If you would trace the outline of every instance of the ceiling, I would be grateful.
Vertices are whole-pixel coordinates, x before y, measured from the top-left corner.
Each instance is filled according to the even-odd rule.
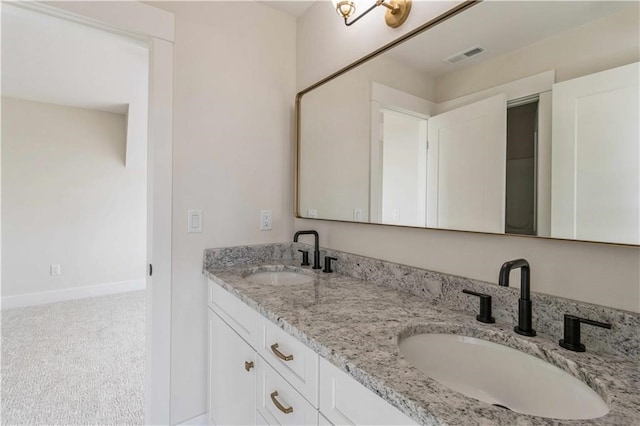
[[[148,98],[148,48],[139,41],[35,11],[30,9],[3,2],[1,11],[2,51],[2,96],[80,108],[99,110],[127,115],[127,128],[126,167],[145,167],[146,161]]]
[[[148,49],[136,41],[100,30],[12,5],[4,2],[1,9],[2,37],[2,95],[35,101],[122,113],[128,111],[128,106],[140,102],[146,103],[148,80]]]
[[[301,1],[297,0],[281,1],[272,1],[267,0],[259,2],[268,6],[281,11],[297,18],[305,13],[316,1]]]
[[[130,104],[146,100],[148,50],[137,41],[14,6],[4,2],[2,9],[2,95],[44,102],[124,113]],[[625,7],[637,6],[636,2],[598,2],[586,1],[574,2],[497,1],[481,3],[388,52],[393,58],[436,76],[460,69],[562,32],[599,17],[614,13]],[[261,1],[266,5],[294,16],[304,14],[315,1]],[[478,44],[487,50],[483,54],[455,65],[446,64],[443,59]]]
[[[637,13],[637,2],[615,1],[486,1],[476,5],[456,16],[385,53],[396,60],[428,73],[435,77],[439,77],[449,72],[456,71],[525,46],[579,26],[596,19],[616,13],[628,8],[631,13]],[[446,63],[443,59],[477,46],[486,49],[484,53],[453,65]]]

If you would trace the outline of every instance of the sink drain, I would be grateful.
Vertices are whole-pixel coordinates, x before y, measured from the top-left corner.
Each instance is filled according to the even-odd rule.
[[[510,411],[513,411],[510,408],[500,404],[495,403],[491,405]]]

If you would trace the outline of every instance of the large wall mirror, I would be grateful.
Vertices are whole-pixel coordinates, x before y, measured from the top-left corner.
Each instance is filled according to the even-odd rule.
[[[297,217],[506,234],[514,234],[635,245],[640,244],[640,152],[639,117],[640,3],[607,1],[500,1],[476,3],[438,24],[298,95]]]

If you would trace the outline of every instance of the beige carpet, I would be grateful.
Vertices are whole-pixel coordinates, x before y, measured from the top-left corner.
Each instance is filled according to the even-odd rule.
[[[2,311],[1,420],[2,425],[88,425],[143,424],[145,332],[145,291],[127,293]]]

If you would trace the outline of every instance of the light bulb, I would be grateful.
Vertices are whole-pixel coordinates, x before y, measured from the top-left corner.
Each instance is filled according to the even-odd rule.
[[[332,0],[332,3],[337,13],[343,18],[347,18],[354,14],[356,8],[354,0]]]

